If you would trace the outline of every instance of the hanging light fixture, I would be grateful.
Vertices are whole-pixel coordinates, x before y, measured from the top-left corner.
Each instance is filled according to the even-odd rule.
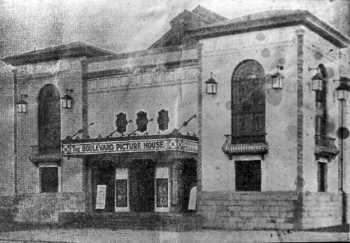
[[[213,77],[213,73],[211,71],[210,76],[210,78],[205,82],[206,84],[206,93],[210,95],[215,95],[217,92],[217,87],[218,83],[216,81]]]
[[[283,66],[281,65],[276,65],[277,69],[276,73],[275,73],[271,75],[272,83],[272,88],[275,89],[282,89],[283,87],[284,76],[279,72],[279,70],[283,70]]]
[[[27,111],[28,102],[24,99],[28,97],[26,94],[21,94],[20,99],[16,104],[17,112],[20,113],[26,113]]]
[[[66,93],[61,99],[61,104],[63,108],[67,109],[71,109],[73,105],[73,98],[68,94],[70,94],[74,91],[71,89],[66,89]]]
[[[336,88],[336,92],[337,98],[339,101],[345,101],[347,97],[347,95],[350,90],[350,88],[349,83],[350,79],[346,77],[340,77],[339,83],[340,82],[339,86]]]
[[[311,82],[312,90],[315,91],[322,91],[323,87],[323,83],[324,79],[320,72],[318,72],[312,77]]]

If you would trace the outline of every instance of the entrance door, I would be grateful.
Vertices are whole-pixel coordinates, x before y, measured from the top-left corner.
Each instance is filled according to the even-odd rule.
[[[135,161],[132,168],[130,168],[130,210],[138,212],[150,212],[154,211],[154,188],[155,168],[155,164],[151,161],[145,161]]]

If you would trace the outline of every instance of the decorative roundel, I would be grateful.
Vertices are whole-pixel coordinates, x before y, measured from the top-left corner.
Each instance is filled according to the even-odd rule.
[[[341,139],[345,139],[349,137],[349,133],[350,133],[348,129],[345,127],[339,127],[337,131],[337,136]]]
[[[270,50],[268,48],[264,48],[261,52],[262,57],[265,57],[266,58],[270,56],[271,54]]]
[[[177,145],[176,140],[172,139],[169,141],[169,148],[172,149],[176,149],[177,147]]]
[[[284,65],[286,62],[285,58],[279,58],[278,61],[279,66],[280,65]]]
[[[323,54],[319,51],[316,51],[314,54],[314,58],[317,60],[319,60],[323,58]]]
[[[264,33],[261,32],[257,34],[256,37],[257,40],[261,41],[265,40],[266,37],[265,37]]]
[[[340,65],[339,66],[339,73],[341,74],[345,74],[346,72],[345,66],[342,64]]]
[[[65,154],[70,152],[70,151],[67,146],[62,146],[63,153]]]

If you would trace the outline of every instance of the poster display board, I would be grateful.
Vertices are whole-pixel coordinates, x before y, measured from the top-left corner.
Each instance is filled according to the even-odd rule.
[[[97,185],[96,196],[96,204],[95,208],[100,210],[105,209],[106,201],[106,192],[107,186],[105,185]]]

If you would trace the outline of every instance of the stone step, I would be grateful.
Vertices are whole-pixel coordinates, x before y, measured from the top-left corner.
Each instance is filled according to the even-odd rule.
[[[152,229],[176,231],[183,231],[197,229],[201,228],[202,219],[199,215],[193,214],[183,214],[161,213],[89,213],[61,213],[59,216],[59,222],[62,226],[79,227],[104,227],[116,229]]]

